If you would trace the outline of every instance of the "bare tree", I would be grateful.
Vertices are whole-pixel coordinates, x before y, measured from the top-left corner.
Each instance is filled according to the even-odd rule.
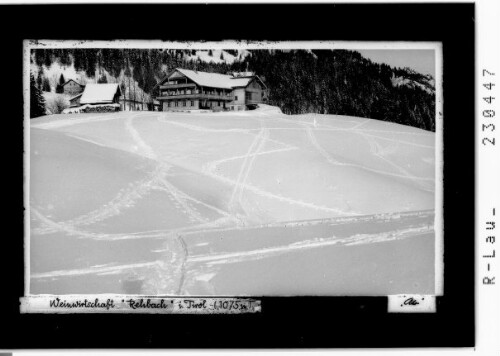
[[[69,102],[67,98],[63,95],[54,95],[53,97],[47,98],[46,103],[46,107],[49,112],[53,114],[58,114],[62,113],[62,111],[68,107],[69,107]]]

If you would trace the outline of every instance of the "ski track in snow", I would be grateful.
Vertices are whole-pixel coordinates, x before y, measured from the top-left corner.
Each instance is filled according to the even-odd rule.
[[[406,141],[393,139],[376,135],[372,135],[367,133],[363,130],[352,130],[355,132],[361,134],[366,137],[370,137],[379,139],[385,141],[394,142],[400,144],[412,146],[429,149],[434,149],[434,146],[425,145]]]
[[[357,215],[359,214],[349,212],[349,213],[342,210],[319,205],[278,195],[238,180],[238,178],[235,180],[215,173],[212,169],[217,161],[207,163],[201,171],[201,173],[220,181],[238,188],[238,190],[243,189],[260,196],[284,202],[288,204],[295,205],[315,210],[330,212],[336,215]],[[194,131],[207,132],[220,132],[226,130],[204,128],[200,126],[175,122],[168,120],[163,117],[157,117],[158,121],[166,123],[172,123]],[[289,148],[295,147],[285,143],[268,138],[268,142],[272,142],[291,147]],[[252,143],[255,144],[255,140],[260,139],[257,134]],[[247,152],[247,153],[244,157],[249,157],[253,154]],[[263,120],[258,118],[252,118],[258,121]],[[291,120],[281,119],[288,122]],[[232,199],[233,203],[234,203],[234,196]],[[267,121],[267,118],[262,121]],[[235,216],[241,217],[236,214]]]
[[[367,123],[371,121],[370,119],[367,119],[363,121],[350,128],[350,130],[355,130]]]
[[[329,207],[291,198],[277,194],[264,190],[252,185],[246,184],[241,183],[240,186],[246,190],[255,194],[259,196],[275,200],[286,203],[292,205],[299,206],[310,209],[332,213],[336,215],[346,216],[349,215],[360,215],[355,213],[342,211],[344,210]],[[225,183],[233,185],[236,184],[234,180],[223,176],[217,175],[211,175],[213,178]]]
[[[404,239],[419,236],[433,232],[433,227],[422,226],[421,227],[411,228],[381,233],[375,234],[363,234],[355,235],[345,238],[339,238],[335,236],[328,238],[320,238],[307,240],[285,245],[269,248],[265,248],[247,251],[227,253],[202,255],[196,255],[188,257],[187,263],[197,263],[201,262],[211,264],[222,264],[240,262],[271,257],[280,254],[294,252],[292,251],[320,248],[328,246],[337,245],[351,246],[356,245],[378,243]]]
[[[414,176],[402,167],[393,162],[384,156],[387,154],[393,152],[397,150],[397,146],[394,146],[390,149],[383,149],[377,141],[372,138],[365,136],[366,139],[370,146],[370,153],[380,159],[386,162],[399,171],[402,175],[408,179],[415,181],[423,180],[426,181],[434,181],[434,178],[428,178],[416,177]],[[423,190],[433,192],[433,190],[429,190],[423,187],[417,181],[417,185]]]
[[[182,237],[192,234],[198,235],[207,232],[222,231],[255,229],[255,227],[241,228],[231,228],[210,230],[195,230],[184,233],[170,233],[169,243],[175,242],[178,247],[172,246],[165,250],[174,254],[171,261],[159,260],[122,265],[104,264],[79,269],[61,270],[32,274],[31,278],[35,279],[69,277],[87,275],[119,274],[131,270],[146,268],[160,271],[158,278],[171,278],[173,273],[178,278],[177,287],[169,284],[169,291],[175,290],[178,295],[182,294],[188,271],[191,278],[196,278],[200,273],[198,269],[190,270],[190,264],[201,264],[208,267],[224,264],[256,260],[299,251],[316,249],[334,245],[343,246],[350,246],[386,242],[411,238],[434,232],[433,222],[419,222],[417,226],[371,234],[358,234],[340,238],[334,235],[326,238],[312,238],[294,243],[245,251],[195,255],[190,255],[188,246]],[[429,216],[433,211],[422,211],[414,213],[406,213],[382,214],[357,218],[353,217],[347,219],[363,222],[372,219],[397,219],[401,216],[417,215]],[[301,223],[300,226],[332,222],[341,222],[346,219],[338,218]],[[286,225],[293,228],[298,222],[293,222]],[[283,226],[276,223],[269,226]],[[168,270],[170,274],[162,274]],[[182,252],[180,257],[178,251]],[[159,293],[166,291],[162,289]]]
[[[188,201],[193,199],[187,199],[186,194],[182,193],[170,183],[162,177],[160,181],[165,189],[178,203],[182,207],[184,212],[188,215],[194,220],[200,222],[205,222],[209,220],[202,217],[200,213],[194,209],[191,208],[188,203]]]
[[[47,272],[30,275],[34,279],[94,274],[100,275],[121,273],[142,268],[155,269],[157,276],[155,281],[162,285],[161,292],[167,290],[181,295],[186,283],[187,265],[194,263],[203,263],[209,267],[224,263],[232,263],[269,257],[298,250],[319,248],[332,245],[351,245],[389,241],[417,236],[431,232],[433,228],[427,227],[412,228],[377,234],[354,235],[344,239],[335,237],[312,239],[282,246],[240,252],[190,256],[183,236],[216,231],[239,230],[246,227],[239,226],[243,218],[230,207],[237,202],[242,206],[244,193],[250,192],[260,196],[311,209],[329,212],[338,216],[348,216],[352,219],[361,214],[323,206],[286,197],[263,190],[248,183],[257,156],[299,149],[289,144],[269,138],[270,130],[305,130],[310,142],[331,165],[350,166],[379,174],[414,180],[434,181],[433,178],[416,177],[384,156],[391,149],[397,149],[397,144],[403,144],[426,148],[434,148],[430,146],[372,135],[371,132],[417,135],[425,134],[405,132],[364,129],[359,128],[372,120],[367,119],[347,129],[286,118],[274,117],[273,120],[297,124],[303,127],[265,127],[265,113],[257,113],[251,117],[259,122],[262,127],[255,129],[212,129],[190,124],[177,122],[161,117],[155,117],[158,121],[200,132],[235,132],[253,135],[254,139],[245,155],[229,157],[206,163],[201,173],[233,186],[228,212],[192,197],[175,187],[166,178],[172,165],[166,161],[160,159],[152,147],[145,142],[132,123],[136,117],[153,117],[145,114],[127,115],[124,121],[125,128],[134,141],[136,153],[157,162],[157,167],[148,177],[132,184],[129,188],[123,189],[110,202],[91,212],[68,221],[56,222],[46,217],[34,207],[29,210],[44,226],[34,229],[32,233],[39,234],[61,231],[84,238],[107,240],[154,238],[164,239],[167,247],[151,252],[158,253],[171,253],[171,260],[158,260],[125,265],[101,265],[88,268]],[[184,213],[198,224],[172,229],[144,231],[130,233],[108,234],[82,231],[78,227],[92,224],[120,214],[124,210],[133,206],[153,189],[164,191],[178,203]],[[370,146],[371,154],[391,165],[402,174],[397,174],[374,169],[353,163],[343,163],[336,160],[321,146],[314,135],[314,131],[349,131],[363,136]],[[94,115],[79,119],[70,119],[32,125],[33,128],[52,129],[88,122],[115,120],[120,116],[104,117]],[[243,159],[236,181],[215,173],[217,166],[222,163]],[[189,203],[202,205],[220,214],[221,218],[210,221],[189,205]],[[263,151],[266,142],[276,142],[285,148]],[[395,143],[384,150],[374,138]],[[190,271],[190,278],[198,278],[201,271]],[[172,273],[180,278],[175,283],[170,280]],[[73,137],[101,145],[91,140],[74,135]],[[299,222],[290,222],[289,227]],[[258,134],[251,133],[257,130]]]
[[[200,126],[191,124],[176,122],[178,121],[169,120],[164,117],[157,117],[157,121],[169,124],[187,129],[198,132],[211,133],[238,133],[250,135],[255,136],[251,131],[259,131],[260,133],[261,128],[234,129],[214,129]],[[268,141],[288,147],[295,147],[286,143],[276,140],[268,138]]]
[[[239,156],[234,156],[209,162],[203,166],[202,171],[206,175],[214,174],[218,166],[227,162],[243,159],[248,155],[237,155]],[[264,155],[284,152],[296,150],[299,148],[297,147],[285,147],[285,148],[269,150],[267,151],[262,151],[257,153],[253,153],[249,156],[259,156]]]
[[[180,191],[167,181],[166,176],[172,166],[166,163],[159,162],[155,170],[151,173],[149,177],[133,184],[131,188],[122,189],[117,196],[108,203],[91,212],[70,220],[56,223],[44,217],[41,213],[37,211],[36,215],[39,220],[44,223],[45,227],[33,229],[33,233],[40,234],[47,234],[62,230],[75,235],[91,237],[100,236],[101,238],[103,234],[95,234],[86,232],[76,229],[77,226],[91,225],[118,215],[125,209],[133,207],[138,200],[142,198],[152,190],[160,187],[174,198],[174,199],[182,208],[184,213],[194,220],[200,222],[207,222],[196,210],[191,208],[187,202],[189,200],[203,205],[222,214],[228,214],[221,210],[190,197]],[[140,150],[139,154],[143,155],[158,162],[157,156],[151,147],[144,142],[139,134],[132,125],[132,121],[135,116],[131,116],[126,119],[125,124],[127,130]]]
[[[71,236],[75,236],[87,238],[92,238],[96,239],[102,237],[104,234],[99,234],[88,232],[82,231],[69,224],[65,224],[64,222],[56,222],[52,220],[45,216],[35,208],[32,205],[30,208],[30,212],[32,216],[43,224],[43,228],[33,229],[31,233],[41,235],[51,233],[58,231],[64,232]]]
[[[248,159],[249,159],[249,156],[253,154],[254,147],[256,147],[259,143],[260,142],[263,135],[263,129],[261,129],[258,135],[256,135],[250,146],[247,151],[246,155],[245,155],[237,177],[234,186],[231,197],[229,201],[229,206],[231,207],[233,205],[235,197],[237,193],[240,188],[242,177],[246,168]]]
[[[243,202],[242,201],[244,190],[243,186],[245,185],[248,179],[253,168],[254,163],[257,156],[262,150],[269,136],[269,132],[267,129],[263,129],[263,131],[259,144],[256,149],[254,153],[249,156],[248,157],[250,161],[249,160],[248,164],[246,168],[246,171],[242,179],[238,196],[238,201],[242,206]]]
[[[374,130],[369,129],[361,130],[358,128],[372,120],[366,119],[350,128],[337,128],[324,124],[315,124],[301,120],[293,120],[285,118],[275,118],[273,119],[284,121],[288,123],[296,123],[305,127],[301,128],[265,128],[268,130],[302,130],[306,129],[310,140],[322,155],[331,163],[335,165],[350,166],[369,171],[374,173],[406,179],[415,180],[434,181],[434,178],[418,177],[410,174],[401,167],[379,154],[375,153],[376,149],[371,151],[375,156],[388,163],[403,174],[400,174],[374,169],[365,166],[352,163],[344,163],[333,159],[319,144],[315,138],[311,130],[326,131],[348,131],[362,135],[371,146],[374,141],[367,138],[371,137],[391,142],[419,147],[432,149],[432,146],[418,144],[401,140],[398,140],[367,134],[366,131],[373,132],[379,132],[399,134],[407,134],[424,135],[427,133],[415,133],[394,131]],[[181,123],[170,121],[164,118],[159,118],[160,121],[169,123],[193,130],[204,132],[243,132],[248,133],[249,130],[259,130],[259,135],[262,129],[223,129],[213,129],[201,127],[196,125]],[[226,159],[208,163],[205,172],[214,174],[215,168],[219,163],[236,158]],[[241,186],[237,178],[237,187],[241,190]],[[285,145],[289,145],[280,141],[270,140]],[[260,118],[253,118],[257,120],[262,123]],[[351,122],[346,120],[340,120],[338,121]],[[237,157],[248,157],[248,152],[247,155]],[[433,190],[423,189],[429,192]],[[376,141],[374,144],[380,146]]]
[[[139,151],[138,153],[144,155],[144,156],[153,160],[158,161],[158,157],[150,146],[145,142],[143,140],[137,130],[133,127],[132,122],[135,116],[131,116],[126,119],[125,123],[125,127],[127,131],[133,139],[137,146]]]
[[[118,215],[125,209],[132,208],[138,200],[142,199],[145,196],[160,183],[171,167],[167,165],[159,165],[147,178],[134,183],[118,192],[117,196],[110,201],[99,208],[88,213],[67,221],[62,222],[60,223],[71,227],[91,225],[100,222]],[[39,228],[41,229],[35,229],[34,232],[44,234],[54,232],[50,230]]]
[[[343,216],[350,215],[359,215],[358,213],[352,212],[347,212],[343,210],[315,204],[282,196],[259,188],[236,179],[236,181],[230,178],[217,174],[212,170],[217,161],[213,161],[205,165],[206,168],[201,172],[206,175],[230,185],[235,185],[238,190],[246,190],[260,196],[298,206],[315,210],[324,211]],[[208,129],[196,125],[186,124],[181,124],[183,127],[197,131],[206,131],[210,132],[217,131],[223,131],[225,130]],[[260,140],[259,134],[255,136],[248,153],[242,157],[248,158],[252,156],[251,152],[257,140]],[[274,119],[303,125],[310,124],[302,122],[289,120],[290,119],[274,118]],[[255,117],[251,117],[260,123],[261,127],[259,133],[262,131],[262,124],[269,120]],[[267,138],[268,141],[295,148],[295,147],[283,142]],[[157,118],[162,122],[170,123],[172,122],[164,118]],[[235,202],[233,195],[231,201]],[[242,170],[241,169],[240,170],[239,178]],[[245,168],[245,164],[241,167]],[[232,191],[235,193],[236,189]]]
[[[109,203],[94,211],[71,220],[36,229],[32,232],[41,234],[50,233],[62,229],[75,235],[96,237],[102,237],[106,234],[95,234],[75,229],[76,226],[90,225],[117,215],[124,209],[133,207],[136,201],[142,198],[152,189],[157,189],[158,185],[165,189],[182,207],[184,212],[196,221],[203,222],[205,221],[198,212],[190,208],[186,200],[190,200],[203,205],[227,217],[227,212],[202,202],[178,190],[165,179],[171,166],[167,162],[162,162],[148,179],[136,183],[132,188],[119,192],[118,196]],[[231,157],[208,163],[208,168],[202,173],[226,183],[234,186],[233,192],[229,205],[232,206],[237,196],[240,204],[245,190],[260,196],[311,209],[326,211],[339,215],[361,215],[355,212],[346,213],[342,210],[314,204],[278,195],[247,184],[248,176],[249,176],[257,155],[288,150],[298,148],[279,141],[270,140],[268,128],[261,128],[258,135],[256,135],[246,155]],[[151,146],[146,143],[132,124],[133,120],[144,115],[139,114],[130,116],[125,119],[125,126],[127,131],[133,139],[137,149],[137,153],[159,162],[158,157]],[[245,158],[236,181],[214,173],[214,169],[219,163],[240,158]],[[306,126],[300,130],[306,129],[311,141],[321,154],[331,163],[337,165],[349,165],[364,169],[371,169],[361,166],[339,162],[332,159],[329,155],[318,143],[313,134],[309,123],[297,122],[300,126]],[[267,152],[261,152],[265,141],[272,141],[289,147]],[[195,125],[175,123],[183,127],[198,131],[227,131],[207,129]],[[81,119],[78,123],[96,119],[96,117]],[[241,216],[233,213],[235,221],[241,221]],[[257,120],[262,125],[263,120],[259,118],[253,118]],[[289,118],[280,120],[290,122]],[[376,174],[385,172],[375,170]],[[171,124],[168,120],[163,120]]]
[[[243,195],[245,188],[246,183],[253,167],[254,162],[256,157],[262,150],[266,142],[269,137],[269,132],[263,126],[261,121],[260,123],[261,127],[262,127],[258,135],[254,139],[247,152],[244,158],[230,199],[229,204],[230,210],[234,206],[236,197],[237,197],[238,206],[242,208],[246,215],[249,216],[244,207],[243,200]]]
[[[60,270],[41,273],[31,274],[31,278],[36,279],[47,278],[66,277],[86,275],[93,274],[101,274],[120,273],[129,270],[148,267],[152,267],[160,264],[164,261],[158,260],[156,261],[146,262],[130,264],[126,265],[106,266],[95,266],[87,268],[67,270]]]
[[[359,164],[351,163],[341,162],[332,158],[330,154],[322,148],[316,139],[313,132],[310,128],[307,128],[307,132],[311,143],[326,160],[333,165],[340,166],[347,166],[356,168],[368,171],[374,173],[389,176],[413,180],[434,181],[434,178],[420,177],[414,176],[410,174],[397,165],[387,159],[380,154],[377,147],[380,147],[376,142],[371,139],[366,138],[370,146],[370,152],[375,156],[385,161],[399,170],[402,174],[393,173],[376,169],[370,168]],[[363,135],[362,133],[359,134]]]
[[[429,149],[434,149],[434,146],[425,145],[407,141],[394,139],[386,137],[375,135],[367,134],[372,130],[366,130],[347,128],[321,127],[310,127],[311,130],[316,131],[326,132],[330,131],[339,132],[350,132],[358,134],[363,134],[366,136],[370,136],[382,140],[395,142],[400,144],[418,147]],[[270,127],[266,129],[273,131],[273,130],[290,131],[302,131],[305,129],[301,127]],[[377,131],[380,132],[398,134],[407,134],[404,132]],[[261,129],[249,129],[249,131],[256,131]],[[307,123],[303,123],[304,126],[309,124]]]

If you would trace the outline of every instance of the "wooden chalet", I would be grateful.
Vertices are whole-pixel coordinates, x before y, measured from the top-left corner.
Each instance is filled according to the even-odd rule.
[[[74,79],[70,79],[61,85],[63,89],[63,94],[74,96],[79,94],[83,92],[85,85],[80,84],[73,80]]]
[[[244,110],[250,106],[260,103],[264,101],[263,97],[266,90],[266,86],[258,76],[249,73],[226,75],[222,74],[188,70],[177,68],[171,72],[157,84],[159,91],[159,95],[156,99],[161,102],[161,110],[166,111],[180,111],[204,109],[219,110]]]

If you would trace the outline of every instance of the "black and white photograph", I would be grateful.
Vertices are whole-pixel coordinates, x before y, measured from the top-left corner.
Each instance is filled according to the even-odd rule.
[[[2,128],[4,135],[4,202],[1,267],[0,319],[7,327],[0,337],[0,352],[24,355],[73,352],[131,354],[222,351],[364,352],[456,350],[481,354],[480,345],[491,344],[499,330],[494,322],[498,295],[496,236],[498,212],[498,158],[498,55],[487,54],[498,45],[492,0],[449,3],[320,1],[315,3],[250,1],[235,3],[220,1],[79,1],[75,4],[52,0],[42,4],[12,0],[0,8]]]
[[[208,42],[25,40],[25,114],[26,220],[25,227],[26,295],[89,295],[108,294],[188,296],[332,296],[442,295],[443,255],[441,44],[437,42],[388,43],[313,41],[296,42],[236,41]]]

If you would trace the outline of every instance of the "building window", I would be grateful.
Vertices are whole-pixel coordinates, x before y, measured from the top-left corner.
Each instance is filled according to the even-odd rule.
[[[238,96],[235,96],[234,100],[237,101],[238,100]]]
[[[186,102],[188,101],[184,100],[183,99],[183,103],[182,101],[184,108],[186,106]]]
[[[245,95],[245,97],[247,101],[251,101],[252,99],[252,93],[250,92],[246,92]]]
[[[190,101],[192,102],[190,103],[192,107],[196,106],[194,105],[194,101]]]

